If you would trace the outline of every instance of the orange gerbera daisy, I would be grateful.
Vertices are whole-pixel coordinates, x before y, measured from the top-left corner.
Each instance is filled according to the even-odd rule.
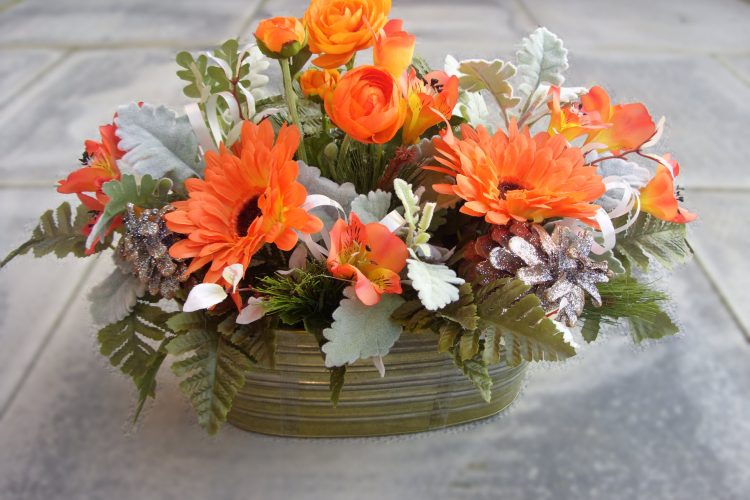
[[[274,243],[280,250],[291,250],[299,239],[295,230],[305,233],[313,233],[322,230],[322,222],[301,208],[307,196],[306,188],[296,181],[299,167],[293,158],[301,136],[296,127],[282,126],[275,143],[273,127],[268,120],[258,125],[248,122],[243,124],[240,140],[229,150],[222,144],[219,152],[206,152],[205,179],[189,179],[184,182],[189,194],[188,200],[174,203],[176,210],[165,216],[169,230],[188,236],[170,248],[170,255],[176,258],[193,258],[187,273],[192,273],[210,263],[204,282],[219,282],[224,267],[239,263],[247,270],[251,259],[264,243]]]
[[[501,225],[512,220],[541,222],[552,217],[571,217],[590,223],[598,207],[591,203],[605,193],[605,187],[595,167],[585,166],[582,150],[568,145],[564,137],[541,133],[532,137],[527,127],[520,131],[512,120],[508,136],[501,130],[491,136],[482,126],[475,130],[465,124],[462,128],[462,139],[458,139],[448,130],[439,138],[433,139],[439,153],[435,159],[439,166],[424,167],[456,178],[456,184],[437,184],[433,186],[437,193],[455,195],[466,201],[459,210],[469,215],[485,218],[488,223]]]

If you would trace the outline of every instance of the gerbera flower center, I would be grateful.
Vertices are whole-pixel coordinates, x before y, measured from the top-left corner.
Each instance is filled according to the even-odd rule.
[[[245,237],[248,233],[248,229],[255,219],[261,215],[261,211],[258,205],[258,196],[253,196],[240,205],[240,206],[236,213],[235,222],[235,231],[239,237]]]
[[[510,191],[523,190],[528,188],[519,183],[514,181],[505,181],[507,182],[502,182],[498,185],[499,195],[502,200],[506,199],[506,193]]]

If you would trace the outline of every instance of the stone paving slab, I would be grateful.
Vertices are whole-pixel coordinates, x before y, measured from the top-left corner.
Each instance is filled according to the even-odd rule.
[[[689,240],[696,253],[721,292],[744,327],[744,331],[750,341],[750,308],[748,308],[748,289],[750,285],[750,266],[746,249],[750,248],[750,234],[743,229],[750,217],[750,194],[746,191],[708,192],[700,191],[687,191],[685,195],[699,215],[699,219],[692,228],[693,237]]]
[[[570,67],[567,85],[601,85],[609,92],[615,102],[644,102],[655,119],[666,115],[667,128],[660,147],[664,151],[674,151],[682,164],[678,184],[688,186],[750,188],[750,170],[745,166],[750,155],[750,141],[746,141],[743,123],[747,123],[750,112],[750,89],[723,65],[710,57],[662,54],[634,55],[628,52],[608,51],[597,53],[576,50],[576,43],[569,43]]]
[[[733,70],[737,71],[740,77],[750,86],[750,55],[745,57],[736,57],[728,58],[727,62]]]
[[[618,1],[580,0],[562,3],[555,0],[521,0],[538,23],[556,32],[571,45],[584,46],[595,48],[631,48],[646,53],[657,50],[682,52],[707,53],[722,51],[747,54],[750,49],[750,31],[746,30],[750,15],[750,3],[743,0],[699,0],[667,1],[639,0]]]
[[[67,302],[76,291],[83,273],[92,264],[75,258],[57,259],[53,256],[36,261],[30,255],[19,257],[0,271],[0,341],[4,347],[0,351],[0,416],[8,403],[19,381],[23,378],[37,356],[40,349],[66,309]],[[0,234],[4,235],[0,247],[0,260],[27,238],[38,220],[38,216],[48,208],[56,207],[65,199],[71,199],[57,194],[51,189],[21,189],[13,190],[1,189],[0,194]]]
[[[203,435],[169,372],[160,377],[159,400],[148,411],[138,430],[131,431],[127,419],[134,395],[128,381],[110,370],[96,352],[84,300],[77,299],[69,316],[62,324],[0,426],[0,496],[18,500],[44,498],[154,498],[363,499],[402,498],[459,499],[530,498],[551,499],[742,499],[749,486],[750,385],[749,346],[742,338],[696,266],[688,266],[673,277],[684,335],[640,349],[616,335],[592,346],[581,357],[562,366],[534,368],[526,389],[509,413],[486,424],[410,438],[330,440],[290,440],[258,436],[226,426],[215,439]],[[97,275],[104,275],[107,266],[97,266]]]
[[[182,94],[182,84],[175,74],[178,68],[174,60],[176,51],[172,49],[133,49],[129,50],[106,50],[75,53],[60,67],[56,68],[30,88],[27,92],[0,111],[0,147],[4,152],[0,162],[0,177],[5,181],[56,181],[77,165],[86,138],[98,139],[98,126],[110,122],[118,106],[134,101],[144,101],[167,105],[179,111],[187,100]]]
[[[261,0],[224,0],[207,2],[203,0],[129,0],[125,2],[107,2],[99,0],[68,0],[60,1],[38,0],[24,0],[15,6],[0,13],[0,46],[75,47],[98,48],[109,45],[156,44],[178,46],[185,44],[202,46],[220,42],[224,36],[233,35],[243,26],[246,20],[256,9]]]
[[[16,94],[42,75],[40,73],[51,64],[59,60],[65,52],[54,50],[22,50],[8,51],[0,51],[0,108]]]

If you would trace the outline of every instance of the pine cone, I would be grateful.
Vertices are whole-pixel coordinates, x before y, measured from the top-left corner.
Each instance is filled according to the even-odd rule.
[[[513,221],[507,225],[493,226],[488,234],[481,236],[464,247],[464,259],[460,269],[461,274],[469,281],[476,281],[483,286],[503,277],[514,277],[519,269],[524,266],[524,262],[512,254],[508,249],[508,244],[511,238],[518,237],[529,240],[533,245],[538,246],[540,242],[537,234],[531,230],[532,224]]]
[[[166,226],[163,216],[174,208],[168,205],[159,209],[138,209],[132,204],[127,204],[127,214],[123,218],[124,234],[117,247],[117,255],[128,265],[121,268],[128,269],[146,286],[150,295],[160,295],[167,299],[173,298],[180,287],[180,283],[185,281],[187,265],[180,259],[174,259],[169,255],[168,248],[183,237],[170,231]]]
[[[539,244],[533,244],[531,240],[519,237],[512,237],[508,243],[508,249],[513,256],[522,260],[524,264],[516,271],[516,276],[528,285],[533,286],[533,291],[541,300],[545,310],[559,309],[557,320],[563,322],[570,327],[574,326],[583,310],[586,292],[590,295],[595,306],[601,306],[601,299],[596,283],[607,282],[611,276],[606,262],[595,262],[588,257],[593,243],[593,237],[590,231],[572,229],[561,225],[556,225],[551,237],[543,227],[535,225],[531,228],[538,236]]]

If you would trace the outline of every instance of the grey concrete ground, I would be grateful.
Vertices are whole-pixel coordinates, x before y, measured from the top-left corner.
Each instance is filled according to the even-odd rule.
[[[750,201],[750,4],[741,0],[606,1],[602,0],[396,0],[394,11],[418,37],[418,50],[436,65],[447,52],[460,57],[508,56],[522,35],[541,24],[560,34],[571,51],[571,84],[602,83],[621,101],[643,100],[656,115],[669,118],[666,141],[681,161],[689,207],[701,215],[690,236],[697,259],[668,277],[684,334],[640,349],[613,335],[564,366],[535,368],[520,400],[503,416],[483,425],[401,439],[320,441],[271,439],[226,427],[217,438],[204,437],[170,373],[162,375],[159,397],[136,430],[128,425],[133,395],[129,382],[110,370],[97,354],[86,308],[85,293],[106,271],[108,262],[21,258],[0,273],[0,499],[119,499],[134,498],[291,499],[488,498],[521,499],[750,499],[750,308],[747,304]],[[272,14],[302,14],[303,0],[4,0],[0,8],[0,254],[12,249],[40,212],[61,202],[51,186],[77,163],[83,139],[95,136],[97,126],[108,121],[117,105],[132,100],[182,105],[173,57],[177,49],[210,47],[228,36],[248,35],[257,20]]]

